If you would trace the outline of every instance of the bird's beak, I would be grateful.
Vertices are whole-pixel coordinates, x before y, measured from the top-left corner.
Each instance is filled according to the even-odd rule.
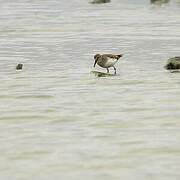
[[[95,60],[94,64],[94,68],[96,66],[97,60]]]

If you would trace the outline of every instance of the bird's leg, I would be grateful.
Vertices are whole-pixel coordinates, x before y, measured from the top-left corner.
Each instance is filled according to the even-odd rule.
[[[107,67],[107,73],[109,73],[109,69]]]
[[[116,68],[113,66],[115,72],[113,73],[116,74]]]

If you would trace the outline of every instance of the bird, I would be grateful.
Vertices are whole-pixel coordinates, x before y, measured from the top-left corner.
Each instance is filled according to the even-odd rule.
[[[107,69],[107,73],[109,73],[109,68],[112,67],[114,68],[114,74],[116,74],[116,69],[114,65],[115,65],[115,64],[120,58],[121,56],[122,58],[123,54],[116,55],[112,54],[101,54],[103,55],[99,54],[95,54],[97,55],[94,55],[94,61],[95,59],[94,66],[95,67],[97,63],[99,66]]]
[[[17,70],[22,70],[23,64],[17,64],[16,69]]]

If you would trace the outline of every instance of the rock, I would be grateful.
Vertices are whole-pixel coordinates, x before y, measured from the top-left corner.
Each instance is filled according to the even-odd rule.
[[[115,74],[103,73],[104,72],[92,71],[90,72],[96,75],[95,76],[99,77],[103,77],[116,76]]]
[[[16,70],[22,70],[23,64],[19,64],[16,66]]]
[[[167,64],[165,67],[167,70],[175,70],[180,69],[180,55],[179,57],[175,57],[168,59]]]
[[[109,0],[94,0],[91,2],[89,3],[96,4],[105,3],[109,3],[111,1]]]
[[[167,3],[171,0],[151,0],[151,3],[156,4],[162,4]]]

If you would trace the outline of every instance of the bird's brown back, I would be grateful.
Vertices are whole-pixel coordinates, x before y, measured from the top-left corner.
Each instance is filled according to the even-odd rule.
[[[118,60],[121,56],[122,58],[122,54],[118,55],[108,54],[104,54],[102,55],[104,59],[105,57],[106,59],[109,58],[117,59]]]

